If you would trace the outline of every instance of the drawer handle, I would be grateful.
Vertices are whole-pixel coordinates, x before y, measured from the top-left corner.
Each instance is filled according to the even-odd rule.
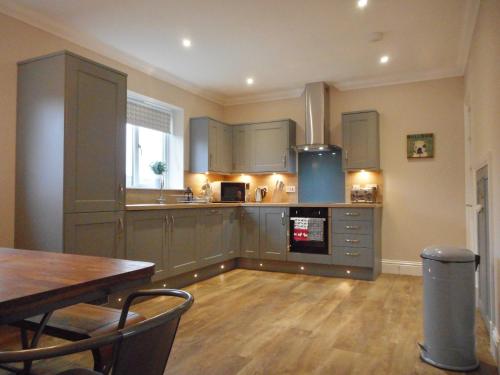
[[[350,256],[356,257],[360,255],[360,253],[358,252],[346,252],[345,255]]]
[[[218,213],[218,211],[214,209],[210,210],[211,215],[212,214],[214,214]]]
[[[359,243],[360,241],[361,240],[353,239],[345,239],[345,242],[350,243]]]
[[[350,230],[356,230],[360,229],[360,227],[356,225],[347,225],[346,224],[345,229]]]
[[[346,211],[345,216],[358,216],[360,215],[359,212],[347,212]]]

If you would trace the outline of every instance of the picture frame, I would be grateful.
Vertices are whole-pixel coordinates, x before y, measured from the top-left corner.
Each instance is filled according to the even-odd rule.
[[[424,159],[433,158],[435,153],[434,134],[432,133],[424,133],[422,134],[413,134],[407,135],[407,159]]]

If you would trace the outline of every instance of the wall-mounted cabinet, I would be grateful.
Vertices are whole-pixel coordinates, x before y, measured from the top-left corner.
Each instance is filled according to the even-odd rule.
[[[18,63],[18,109],[16,159],[16,211],[15,246],[19,248],[72,252],[86,252],[80,239],[86,232],[95,244],[87,247],[89,253],[94,253],[91,249],[99,243],[112,246],[102,254],[108,256],[122,256],[116,237],[118,222],[117,215],[121,217],[125,199],[125,155],[127,75],[69,52],[65,51],[46,56]]]
[[[223,124],[207,117],[190,119],[190,171],[196,173],[212,172],[219,173],[250,173],[283,172],[294,173],[296,169],[295,154],[294,150],[296,125],[292,120],[285,120],[254,124],[230,125]]]
[[[365,111],[363,112],[342,113],[342,120],[343,146],[343,166],[345,170],[380,170],[379,141],[379,114],[375,111]]]
[[[212,172],[219,173],[230,173],[232,170],[233,162],[232,147],[233,137],[232,128],[228,125],[222,123],[207,117],[201,118],[193,118],[190,122],[190,168],[191,172],[198,173]]]

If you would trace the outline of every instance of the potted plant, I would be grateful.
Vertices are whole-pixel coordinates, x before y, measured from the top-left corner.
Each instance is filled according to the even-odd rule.
[[[163,194],[164,187],[165,181],[165,174],[167,170],[167,167],[165,162],[161,161],[156,161],[152,163],[151,162],[150,167],[154,174],[158,175],[160,178],[160,195],[158,199],[156,200],[160,203],[165,203],[166,199]]]

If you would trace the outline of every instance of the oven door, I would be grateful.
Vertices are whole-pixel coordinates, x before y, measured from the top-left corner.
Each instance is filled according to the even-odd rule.
[[[329,239],[328,208],[308,208],[292,208],[290,211],[290,252],[317,254],[329,254]]]

